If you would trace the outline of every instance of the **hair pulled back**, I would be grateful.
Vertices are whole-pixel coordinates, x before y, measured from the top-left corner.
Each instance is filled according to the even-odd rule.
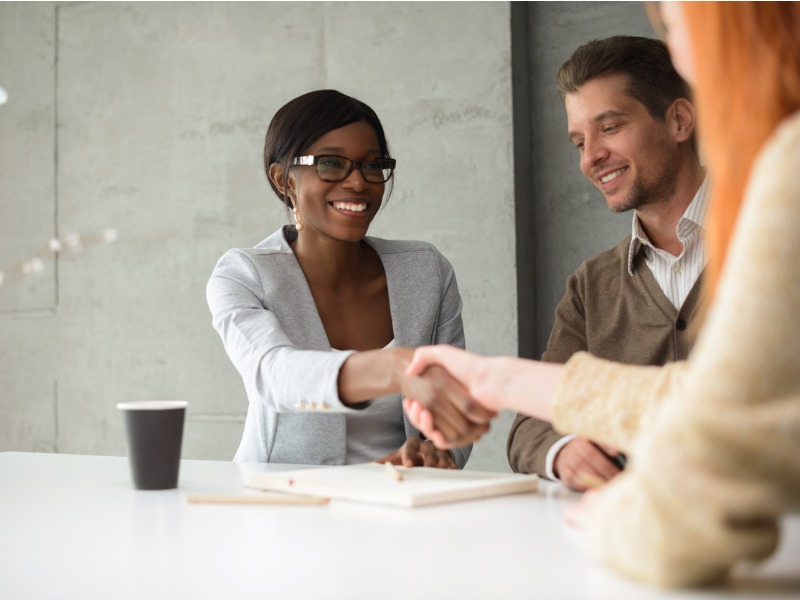
[[[271,187],[278,197],[288,208],[292,208],[291,199],[279,189],[269,176],[270,165],[277,163],[281,166],[284,173],[288,173],[293,159],[304,154],[306,150],[320,137],[331,131],[359,121],[365,121],[372,126],[378,139],[379,149],[382,157],[390,157],[389,150],[383,127],[375,111],[366,104],[354,98],[335,90],[326,89],[309,92],[290,101],[277,111],[269,125],[265,139],[264,152],[264,168]]]

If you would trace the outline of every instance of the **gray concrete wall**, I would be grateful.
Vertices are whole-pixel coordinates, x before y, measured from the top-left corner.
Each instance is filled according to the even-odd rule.
[[[43,274],[0,288],[0,450],[34,450],[73,453],[124,454],[126,449],[116,401],[153,398],[184,398],[191,402],[185,436],[184,457],[231,459],[240,438],[247,397],[211,325],[203,288],[217,259],[228,248],[255,244],[287,221],[260,168],[263,138],[270,117],[287,100],[312,89],[334,87],[365,100],[380,113],[399,166],[393,196],[371,232],[379,236],[430,240],[453,261],[464,297],[464,316],[470,348],[483,353],[516,353],[516,298],[514,288],[509,5],[502,3],[338,3],[0,3],[0,77],[11,98],[0,110],[0,270],[33,254],[50,236],[75,231],[88,234],[116,227],[118,242],[46,261]],[[476,450],[473,465],[504,464],[503,432],[499,429]]]
[[[567,274],[586,256],[612,244],[626,225],[608,216],[599,199],[579,176],[575,157],[565,141],[563,110],[551,82],[556,67],[581,40],[645,25],[639,5],[552,3],[532,4],[524,25],[530,30],[531,134],[514,130],[512,119],[511,6],[507,3],[0,3],[0,81],[11,97],[0,109],[0,270],[35,254],[50,237],[118,229],[118,242],[45,261],[45,272],[0,287],[0,449],[122,455],[126,450],[117,401],[156,398],[189,399],[184,457],[230,460],[240,438],[246,401],[242,385],[210,324],[203,288],[215,261],[227,248],[254,244],[287,220],[260,169],[263,134],[271,115],[287,100],[313,88],[334,87],[365,100],[380,113],[399,164],[393,197],[372,228],[375,235],[430,240],[454,263],[463,298],[468,348],[484,354],[516,354],[518,347],[516,230],[527,230],[519,284],[533,300],[520,308],[541,346]],[[531,135],[529,190],[532,219],[521,224],[515,215],[514,136]],[[506,470],[505,441],[510,415],[503,415],[490,434],[477,444],[468,468]],[[571,240],[562,233],[569,224],[577,233]]]
[[[632,214],[615,215],[608,211],[601,195],[579,170],[579,155],[567,138],[567,125],[565,109],[555,86],[555,75],[562,64],[579,45],[593,39],[616,35],[654,36],[642,3],[628,2],[532,2],[513,3],[515,58],[531,76],[526,82],[520,73],[515,73],[515,127],[517,162],[517,232],[519,240],[519,291],[520,351],[523,356],[539,358],[546,347],[556,305],[564,293],[566,279],[584,259],[613,246],[630,233]]]

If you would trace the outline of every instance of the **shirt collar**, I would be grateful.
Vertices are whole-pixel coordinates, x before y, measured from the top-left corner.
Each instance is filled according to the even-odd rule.
[[[709,179],[707,175],[700,187],[687,207],[678,224],[679,239],[683,239],[688,231],[697,227],[704,228],[709,192]],[[644,245],[652,246],[639,221],[636,211],[634,211],[632,222],[631,240],[628,255],[628,273],[633,277],[633,270],[634,260],[640,248]]]

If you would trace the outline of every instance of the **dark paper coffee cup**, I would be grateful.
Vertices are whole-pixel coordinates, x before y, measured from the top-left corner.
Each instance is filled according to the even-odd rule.
[[[147,401],[125,402],[117,404],[117,408],[124,411],[129,450],[129,461],[135,488],[142,490],[159,490],[177,488],[178,482],[183,428],[187,401],[172,400],[170,401]]]

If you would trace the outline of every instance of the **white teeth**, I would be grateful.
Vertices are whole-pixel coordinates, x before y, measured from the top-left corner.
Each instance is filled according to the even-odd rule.
[[[352,212],[360,212],[365,211],[367,207],[367,203],[334,202],[333,205],[336,209],[345,210]]]
[[[622,168],[609,174],[605,176],[600,178],[601,182],[605,183],[609,182],[613,180],[622,173],[626,170],[626,168]]]

